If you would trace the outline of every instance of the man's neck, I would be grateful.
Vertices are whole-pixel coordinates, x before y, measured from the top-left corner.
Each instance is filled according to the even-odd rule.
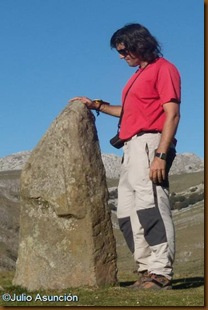
[[[142,69],[146,67],[148,64],[148,62],[144,61],[143,60],[140,64],[140,68]]]

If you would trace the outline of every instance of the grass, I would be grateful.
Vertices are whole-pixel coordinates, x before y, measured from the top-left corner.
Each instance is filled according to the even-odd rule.
[[[170,178],[170,192],[180,192],[184,191],[189,188],[200,184],[200,183],[204,182],[204,171],[198,171],[200,172],[195,172],[178,175],[171,175]]]
[[[21,170],[12,170],[10,171],[0,171],[0,180],[4,180],[4,181],[8,179],[8,180],[15,179],[19,179],[21,172]]]
[[[180,175],[171,175],[169,176],[170,184],[170,192],[180,192],[185,190],[193,186],[195,186],[203,182],[204,182],[204,172],[202,171],[198,171],[200,172],[185,173]],[[107,179],[108,188],[109,187],[117,187],[118,185],[118,179]]]
[[[59,292],[49,291],[35,292],[31,293],[19,287],[14,287],[10,285],[11,277],[9,280],[4,292],[0,294],[7,292],[14,298],[14,294],[32,299],[30,302],[25,301],[21,302],[7,302],[1,303],[1,305],[8,306],[204,306],[204,296],[203,277],[193,277],[195,278],[183,279],[178,279],[174,280],[174,289],[170,291],[143,291],[127,289],[127,284],[131,284],[132,282],[120,281],[120,286],[111,287],[95,288],[86,287],[74,289],[70,289]],[[72,301],[54,302],[35,300],[36,298],[40,299],[40,294],[42,299],[45,296],[52,296],[56,295],[61,296],[77,296],[79,301]]]

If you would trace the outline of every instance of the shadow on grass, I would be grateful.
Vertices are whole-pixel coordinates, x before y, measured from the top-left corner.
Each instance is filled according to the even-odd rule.
[[[174,279],[172,282],[172,286],[174,290],[185,289],[196,288],[204,285],[204,277],[190,277],[192,278],[188,278]],[[128,287],[128,286],[133,284],[135,282],[129,281],[127,282],[120,282],[120,287]]]
[[[192,278],[188,278],[174,279],[173,282],[173,289],[183,289],[196,288],[204,285],[204,277],[190,277]]]

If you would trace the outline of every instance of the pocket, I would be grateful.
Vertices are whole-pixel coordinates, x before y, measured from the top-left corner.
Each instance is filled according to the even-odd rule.
[[[145,147],[145,151],[147,155],[147,162],[149,169],[150,167],[150,157],[148,144],[146,143]]]
[[[123,164],[124,160],[124,153],[121,160],[121,164]]]

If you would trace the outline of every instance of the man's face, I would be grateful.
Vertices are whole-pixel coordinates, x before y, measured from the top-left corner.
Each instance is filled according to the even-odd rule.
[[[121,43],[117,45],[116,48],[119,54],[120,54],[120,58],[125,60],[128,64],[131,67],[135,67],[140,65],[141,61],[139,57],[134,55],[131,53],[126,49],[125,50],[125,45],[122,43]]]

